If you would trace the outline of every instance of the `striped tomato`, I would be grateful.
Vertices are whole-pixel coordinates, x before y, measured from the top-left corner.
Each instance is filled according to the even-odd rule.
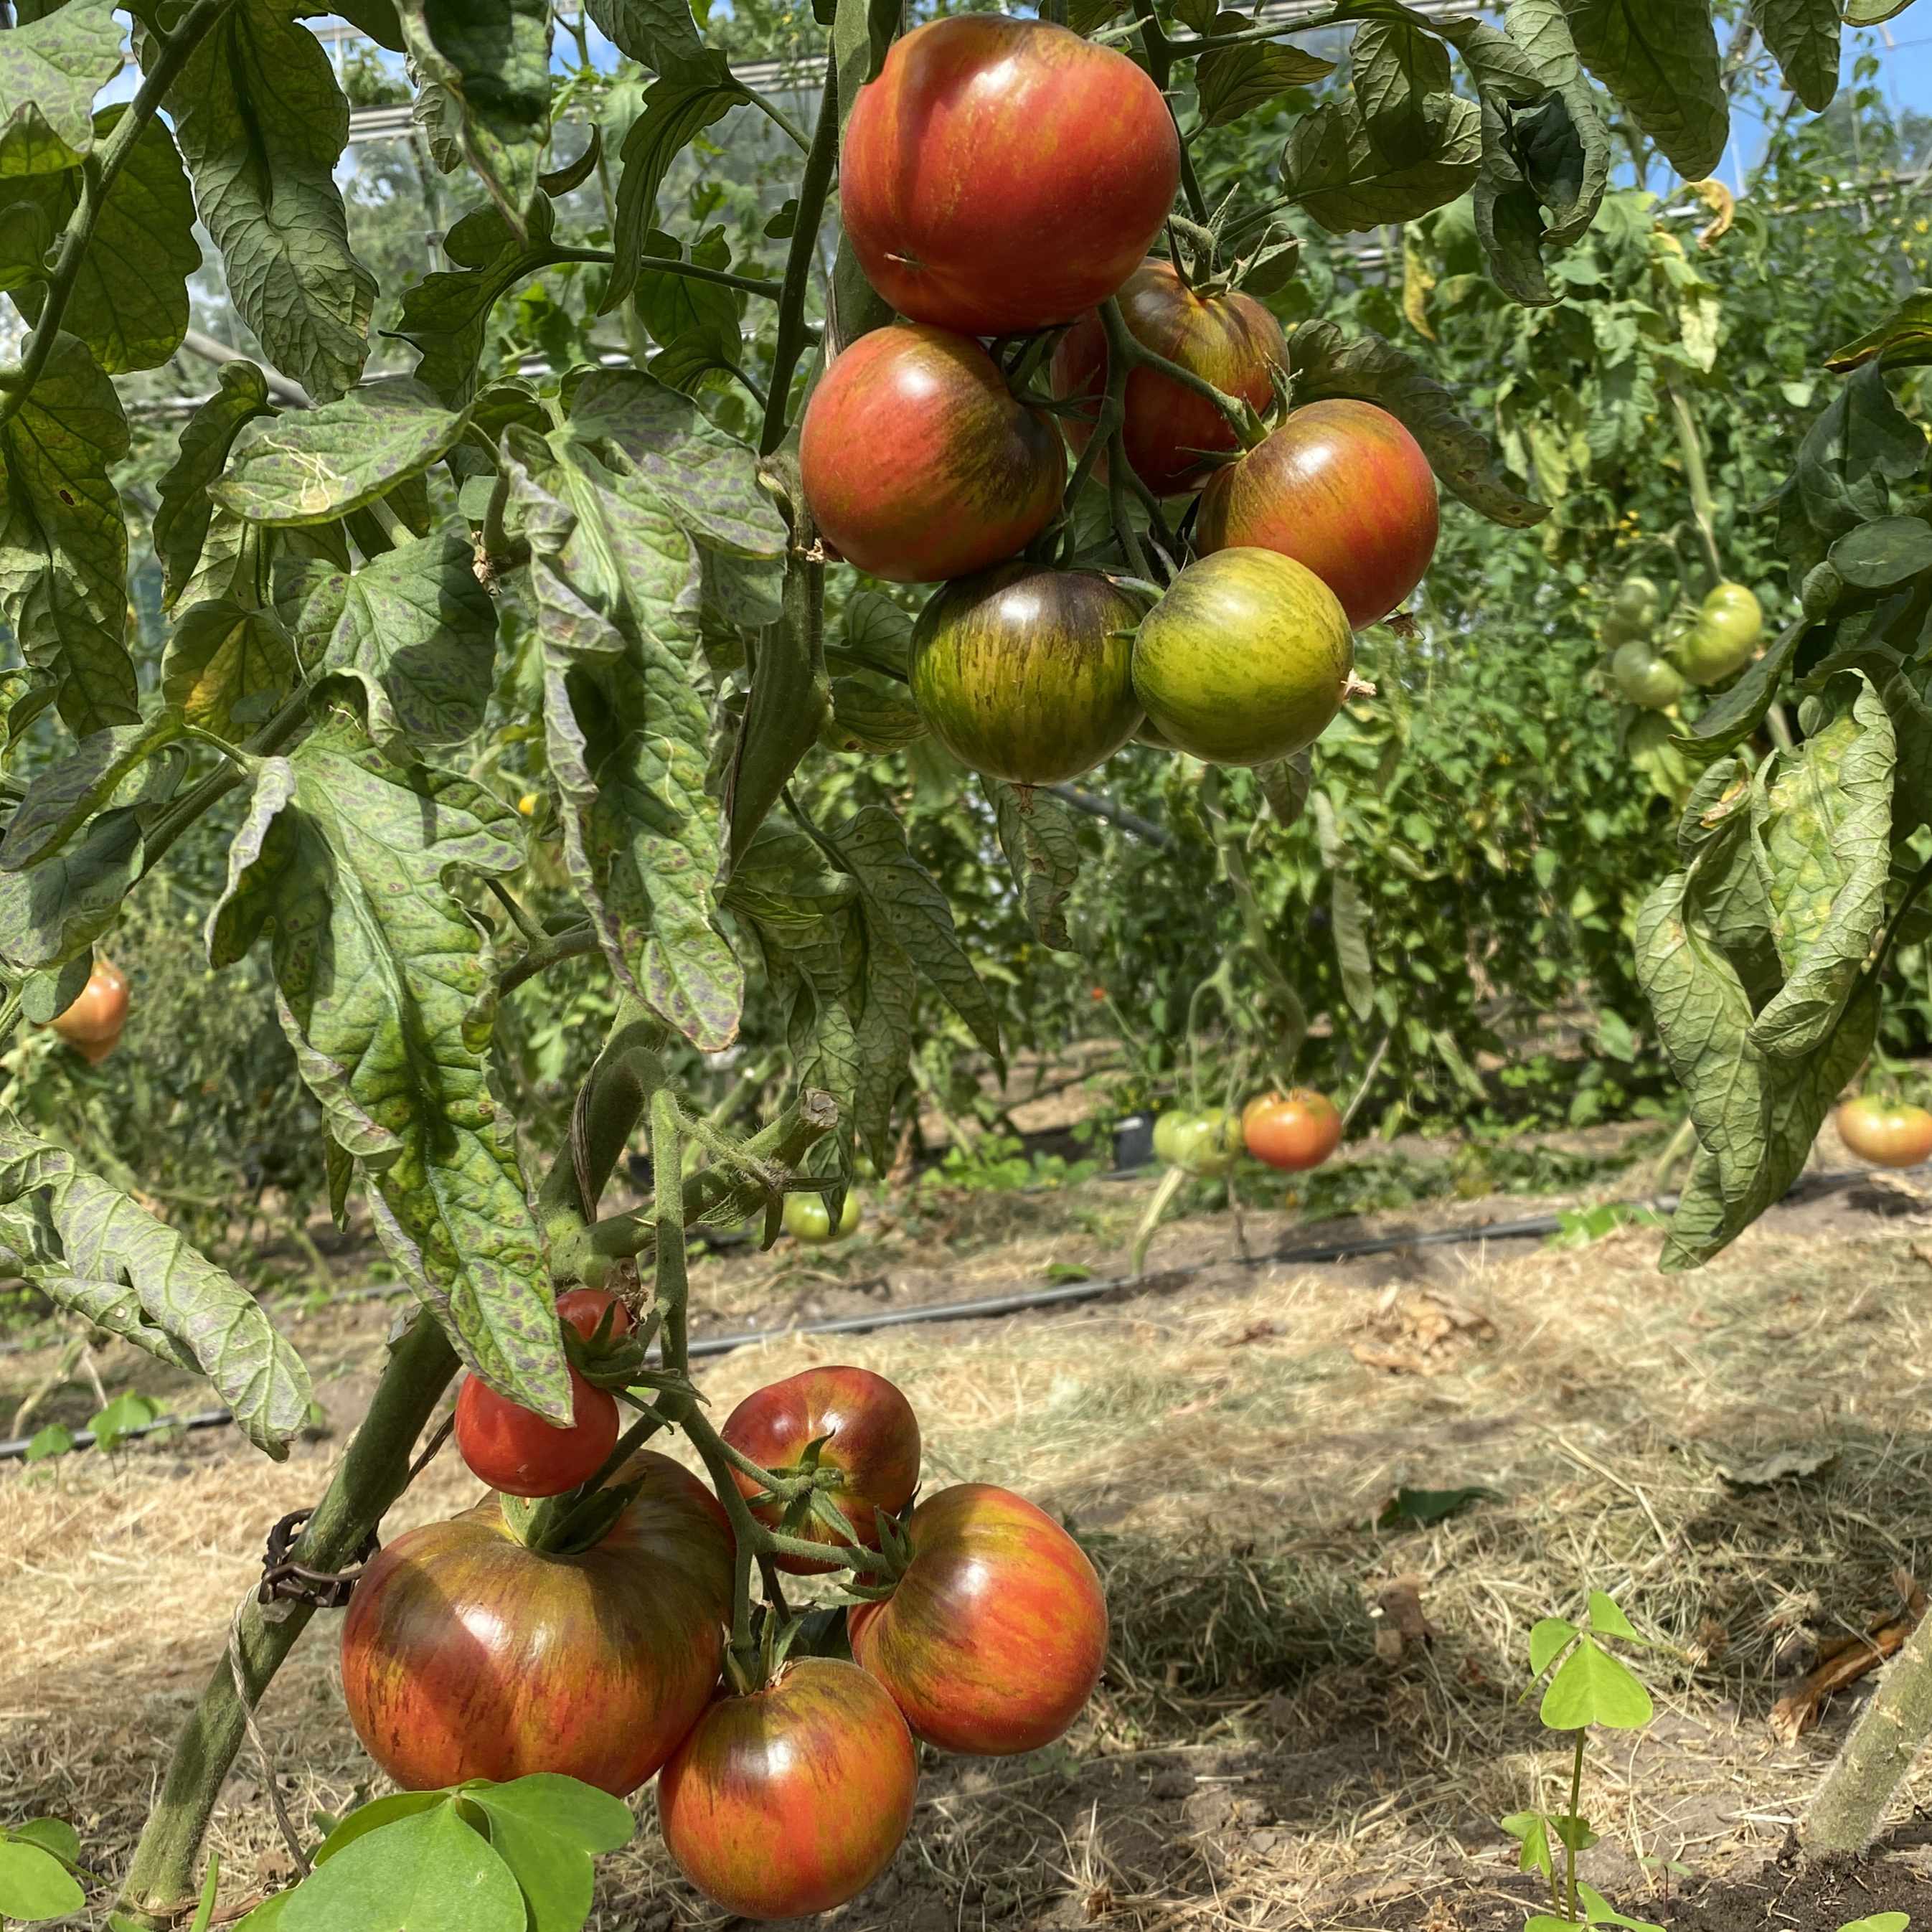
[[[853,1608],[848,1622],[854,1658],[890,1690],[916,1736],[944,1749],[975,1755],[1003,1755],[1037,1749],[1064,1733],[1088,1700],[1104,1664],[1108,1623],[1103,1590],[1091,1563],[1067,1533],[1035,1505],[1001,1487],[970,1484],[952,1486],[926,1498],[908,1520],[911,1561],[889,1598]]]
[[[724,1696],[712,1703],[664,1768],[657,1789],[664,1838],[681,1870],[695,1887],[727,1912],[754,1919],[787,1918],[830,1910],[854,1897],[879,1876],[902,1840],[911,1821],[916,1789],[916,1750],[900,1712],[878,1682],[849,1662],[808,1657],[783,1666],[771,1684],[750,1695]]]
[[[863,335],[837,357],[814,390],[803,417],[799,458],[806,497],[824,537],[850,562],[874,576],[901,582],[937,582],[982,569],[1022,550],[1058,512],[1066,468],[1064,445],[1050,418],[1017,401],[991,358],[975,340],[938,328],[899,326]]]
[[[733,1540],[724,1510],[704,1484],[670,1460],[646,1450],[626,1466],[644,1486],[596,1547],[571,1556],[538,1553],[512,1534],[496,1496],[453,1519],[413,1528],[383,1548],[358,1582],[343,1625],[341,1655],[344,1699],[358,1737],[381,1769],[405,1788],[433,1790],[477,1777],[503,1781],[538,1772],[566,1774],[622,1796],[650,1778],[698,1720],[717,1683],[732,1593]]]

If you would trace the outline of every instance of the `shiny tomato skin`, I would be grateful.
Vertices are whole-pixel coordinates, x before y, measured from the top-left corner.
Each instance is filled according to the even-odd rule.
[[[526,1498],[560,1495],[586,1481],[605,1462],[616,1444],[620,1431],[616,1403],[610,1392],[590,1384],[573,1366],[571,1370],[573,1424],[562,1429],[503,1396],[473,1375],[465,1378],[455,1405],[455,1438],[459,1452],[472,1473],[494,1490]]]
[[[536,1553],[513,1537],[495,1496],[454,1518],[418,1527],[384,1546],[358,1581],[344,1621],[340,1649],[345,1703],[364,1747],[386,1773],[404,1788],[433,1790],[478,1776],[500,1781],[541,1772],[568,1774],[622,1797],[648,1779],[687,1735],[714,1694],[730,1610],[734,1543],[722,1507],[700,1481],[668,1458],[644,1450],[626,1466],[644,1487],[596,1547],[568,1557]]]
[[[1280,324],[1257,300],[1238,291],[1203,298],[1186,284],[1172,262],[1150,257],[1130,277],[1118,296],[1128,331],[1141,344],[1261,410],[1273,400],[1274,371],[1287,368],[1287,349]],[[1124,398],[1124,445],[1130,467],[1155,495],[1167,496],[1198,489],[1218,466],[1200,452],[1234,452],[1238,446],[1234,430],[1214,405],[1155,371],[1137,368],[1128,376]],[[1052,370],[1054,392],[1058,398],[1089,398],[1088,415],[1062,419],[1075,453],[1084,451],[1106,387],[1108,355],[1105,331],[1097,312],[1088,312],[1063,338],[1054,353]],[[1106,476],[1104,455],[1096,473]]]
[[[1243,1126],[1247,1151],[1268,1166],[1282,1171],[1303,1172],[1321,1166],[1333,1155],[1342,1138],[1340,1113],[1324,1095],[1298,1088],[1285,1095],[1267,1095],[1250,1102],[1243,1114]]]
[[[1172,117],[1154,81],[1124,56],[1047,22],[972,12],[927,22],[894,43],[877,78],[861,88],[846,128],[840,160],[841,212],[844,230],[873,288],[902,315],[970,335],[1014,334],[1072,321],[1118,290],[1144,258],[1170,211],[1178,180],[1179,147]]]
[[[129,1004],[128,981],[118,969],[106,960],[96,960],[86,984],[75,1000],[50,1022],[52,1028],[92,1064],[98,1064],[112,1051],[123,1030]]]
[[[807,1657],[782,1666],[772,1684],[750,1695],[722,1696],[712,1704],[664,1768],[656,1792],[663,1836],[676,1862],[692,1886],[728,1912],[758,1921],[826,1912],[859,1894],[881,1874],[904,1839],[913,1814],[917,1783],[916,1752],[903,1717],[882,1687],[855,1665],[841,1660]]]
[[[615,1309],[609,1335],[614,1340],[630,1333],[634,1324],[630,1310],[620,1297],[605,1289],[580,1288],[568,1291],[557,1298],[556,1306],[560,1319],[574,1328],[586,1341],[593,1338],[607,1308]]]
[[[886,1378],[858,1366],[811,1368],[753,1392],[734,1409],[720,1431],[727,1442],[764,1468],[782,1475],[796,1472],[808,1445],[822,1437],[818,1466],[840,1470],[846,1480],[842,1488],[826,1492],[865,1546],[878,1547],[878,1510],[896,1516],[910,1502],[918,1485],[922,1438],[916,1416],[903,1393]],[[836,1546],[832,1531],[814,1520],[788,1526],[786,1533]],[[837,1566],[790,1556],[776,1558],[780,1569],[796,1574],[824,1574]],[[771,1501],[754,1510],[760,1521],[780,1528],[783,1508]],[[734,1472],[740,1492],[749,1498],[760,1486],[741,1472]]]
[[[966,1483],[940,1490],[922,1502],[908,1522],[913,1559],[888,1599],[851,1608],[848,1618],[854,1659],[890,1690],[916,1736],[943,1749],[971,1755],[1004,1755],[1038,1749],[1064,1733],[1088,1702],[1105,1663],[1108,1622],[1104,1592],[1092,1564],[1070,1536],[1041,1510],[1013,1492],[990,1485]]]
[[[1238,546],[1272,549],[1308,566],[1334,591],[1354,630],[1378,621],[1400,606],[1420,583],[1433,555],[1439,530],[1436,479],[1420,446],[1396,417],[1370,404],[1351,399],[1324,399],[1296,410],[1254,449],[1210,478],[1202,498],[1196,541],[1204,553]]]
[[[992,358],[976,340],[940,328],[898,325],[860,337],[838,356],[815,388],[804,415],[799,453],[804,492],[823,536],[850,563],[874,576],[898,582],[933,583],[973,573],[1021,551],[1058,513],[1066,467],[1063,443],[1051,418],[1017,401]]]
[[[1850,1151],[1875,1165],[1896,1168],[1912,1167],[1932,1157],[1932,1113],[1918,1106],[1864,1096],[1840,1105],[1835,1120],[1840,1136]]]

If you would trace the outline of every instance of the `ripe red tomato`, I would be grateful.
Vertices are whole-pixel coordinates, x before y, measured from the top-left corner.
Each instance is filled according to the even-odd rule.
[[[1842,1104],[1837,1111],[1836,1124],[1841,1138],[1855,1154],[1876,1165],[1896,1168],[1912,1167],[1932,1157],[1932,1113],[1918,1106],[1863,1096]]]
[[[106,960],[96,960],[87,983],[76,998],[50,1022],[53,1030],[80,1052],[91,1064],[98,1064],[112,1051],[122,1034],[129,1005],[128,982],[118,969]]]
[[[1295,410],[1256,448],[1210,478],[1202,499],[1196,542],[1204,552],[1246,545],[1273,550],[1306,565],[1336,592],[1353,628],[1360,629],[1394,611],[1420,581],[1434,554],[1439,526],[1436,480],[1420,446],[1396,418],[1370,404],[1349,399],[1328,399]]]
[[[718,1676],[732,1595],[733,1540],[722,1507],[698,1480],[668,1458],[646,1450],[626,1466],[644,1486],[605,1537],[590,1551],[562,1557],[532,1552],[511,1534],[495,1496],[455,1518],[412,1529],[382,1549],[356,1586],[343,1627],[344,1697],[358,1737],[382,1770],[406,1789],[436,1789],[476,1777],[502,1781],[539,1772],[572,1775],[622,1797],[649,1778],[691,1730],[712,1696]]]
[[[893,44],[879,76],[860,90],[845,131],[840,161],[841,212],[845,232],[873,288],[904,316],[970,335],[1023,333],[1072,320],[1118,290],[1145,255],[1169,212],[1178,182],[1179,146],[1172,116],[1154,82],[1125,56],[1049,23],[974,12],[928,22]]]
[[[1073,1540],[1037,1507],[1004,1488],[969,1483],[942,1490],[920,1504],[907,1526],[914,1556],[890,1598],[856,1606],[848,1615],[854,1657],[890,1691],[916,1736],[945,1749],[974,1755],[1002,1755],[1037,1749],[1064,1733],[1088,1701],[1105,1662],[1108,1621],[1103,1591],[1091,1564]]]
[[[1342,1134],[1341,1116],[1330,1100],[1319,1094],[1298,1088],[1285,1096],[1270,1094],[1252,1100],[1243,1113],[1243,1126],[1247,1150],[1264,1163],[1280,1169],[1297,1172],[1310,1170],[1325,1162],[1339,1145]]]
[[[914,629],[910,656],[910,688],[922,719],[944,748],[970,770],[1022,785],[1054,782],[1080,776],[1124,746],[1141,721],[1142,707],[1132,683],[1132,635],[1142,608],[1105,576],[1092,571],[1060,571],[1017,560],[942,587],[927,603]]]
[[[1274,371],[1287,366],[1286,345],[1280,323],[1257,300],[1239,291],[1204,297],[1188,286],[1171,262],[1150,258],[1131,275],[1118,296],[1128,331],[1144,346],[1260,410],[1274,398]],[[1162,497],[1199,488],[1216,467],[1201,452],[1233,451],[1238,446],[1234,430],[1214,405],[1154,371],[1138,368],[1129,375],[1125,391],[1124,448],[1130,466],[1148,488]],[[1097,313],[1089,312],[1063,338],[1053,357],[1052,383],[1057,397],[1091,399],[1085,416],[1064,419],[1067,437],[1077,453],[1084,449],[1104,392],[1108,362],[1105,331]]]
[[[478,1478],[498,1492],[526,1498],[560,1495],[586,1480],[609,1456],[620,1433],[616,1404],[610,1392],[591,1384],[573,1367],[570,1370],[573,1423],[560,1429],[500,1394],[474,1376],[466,1376],[455,1405],[455,1440],[465,1464]]]
[[[788,1918],[827,1911],[857,1895],[880,1875],[903,1840],[913,1816],[917,1778],[916,1751],[904,1718],[884,1689],[864,1671],[842,1660],[807,1657],[782,1666],[772,1684],[751,1695],[724,1696],[712,1704],[664,1768],[657,1789],[665,1844],[688,1881],[725,1911],[755,1920]]]
[[[593,1337],[607,1309],[614,1309],[610,1334],[614,1340],[630,1333],[634,1324],[630,1310],[621,1298],[608,1290],[578,1287],[557,1298],[556,1306],[559,1318],[572,1327],[586,1341]]]
[[[815,388],[803,416],[799,458],[805,495],[824,536],[853,565],[876,576],[900,582],[937,582],[980,570],[1022,550],[1058,513],[1066,472],[1064,446],[1051,418],[1018,402],[986,351],[969,338],[934,328],[896,326],[865,334],[838,355]]]
[[[731,1446],[775,1474],[796,1474],[808,1445],[823,1437],[818,1466],[842,1472],[844,1486],[826,1493],[866,1546],[879,1546],[876,1511],[896,1515],[910,1501],[917,1486],[922,1442],[917,1418],[904,1394],[887,1379],[861,1367],[831,1366],[809,1369],[757,1390],[739,1403],[720,1432]],[[786,1532],[836,1546],[837,1540],[829,1528],[807,1516],[785,1527]],[[795,1574],[822,1574],[835,1566],[785,1556],[777,1559],[781,1569]],[[777,1528],[785,1512],[772,1500],[754,1511],[761,1522]],[[758,1492],[758,1485],[734,1471],[740,1491],[748,1498]]]

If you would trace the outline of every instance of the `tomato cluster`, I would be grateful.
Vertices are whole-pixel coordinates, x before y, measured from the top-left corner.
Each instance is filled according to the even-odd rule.
[[[1642,708],[1662,710],[1675,704],[1690,685],[1707,687],[1725,682],[1754,657],[1763,634],[1762,610],[1756,595],[1745,585],[1726,580],[1718,582],[1694,610],[1682,608],[1665,616],[1663,593],[1652,579],[1634,574],[1624,580],[1613,595],[1600,634],[1612,684],[1624,701]]]
[[[1300,751],[1328,727],[1352,687],[1353,631],[1388,616],[1420,581],[1437,541],[1436,486],[1420,448],[1396,418],[1361,400],[1319,400],[1262,429],[1287,392],[1288,349],[1274,316],[1219,276],[1148,254],[1168,217],[1180,176],[1176,127],[1158,86],[1126,56],[1050,23],[977,14],[931,21],[896,41],[853,107],[841,158],[844,228],[873,287],[906,320],[852,342],[827,366],[804,412],[799,457],[805,496],[825,542],[857,568],[892,582],[939,584],[915,628],[910,670],[914,698],[932,735],[970,770],[1022,785],[1064,781],[1089,770],[1134,737],[1220,764],[1264,764]],[[1105,478],[1108,458],[1087,447],[1101,424],[1115,348],[1132,362],[1120,392],[1119,453],[1148,500],[1201,493],[1191,549],[1165,590],[1067,565],[1066,441]],[[1051,398],[1028,386],[1049,345]]]
[[[1219,1108],[1169,1111],[1156,1120],[1154,1135],[1154,1151],[1165,1162],[1196,1178],[1226,1174],[1244,1150],[1270,1167],[1287,1172],[1303,1172],[1322,1165],[1334,1153],[1342,1138],[1342,1119],[1332,1102],[1319,1093],[1296,1088],[1285,1095],[1272,1092],[1251,1100],[1238,1118]]]
[[[700,1481],[667,1457],[640,1450],[610,1478],[622,1506],[589,1546],[563,1554],[522,1540],[522,1518],[497,1495],[452,1520],[412,1529],[381,1550],[356,1586],[342,1634],[343,1689],[355,1729],[377,1764],[406,1788],[560,1772],[625,1796],[656,1774],[664,1840],[690,1882],[724,1910],[764,1920],[831,1910],[868,1886],[892,1857],[910,1823],[917,1785],[916,1741],[973,1755],[1030,1751],[1064,1734],[1090,1696],[1105,1661],[1108,1619],[1100,1578],[1072,1538],[1035,1505],[1000,1487],[960,1483],[914,1503],[922,1448],[919,1420],[902,1391],[869,1370],[814,1368],[754,1392],[730,1414],[718,1438],[788,1492],[784,1501],[742,1468],[734,1474],[754,1517],[790,1540],[889,1552],[847,1615],[851,1657],[785,1654],[751,1682],[738,1650],[726,1658],[737,1567],[732,1517]],[[596,1353],[631,1318],[614,1297],[586,1289],[561,1298],[560,1316]],[[460,1419],[475,1380],[459,1394],[458,1442],[474,1469],[478,1439]],[[584,1421],[565,1430],[526,1414],[526,1429],[568,1444]],[[776,1560],[796,1574],[844,1567],[780,1553]]]

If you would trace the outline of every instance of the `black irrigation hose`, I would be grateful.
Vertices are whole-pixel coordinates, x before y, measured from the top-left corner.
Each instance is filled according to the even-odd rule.
[[[1255,1256],[1225,1257],[1156,1271],[938,1304],[927,1304],[692,1339],[688,1348],[691,1357],[719,1357],[744,1348],[800,1336],[858,1334],[934,1322],[986,1318],[1101,1299],[1119,1293],[1162,1292],[1211,1268],[1334,1263],[1418,1248],[1477,1244],[1492,1240],[1543,1238],[1562,1230],[1562,1216],[1549,1214],[1506,1222],[1286,1247]],[[232,1420],[232,1412],[224,1408],[178,1419],[164,1418],[121,1433],[123,1441],[170,1430],[190,1430],[221,1426]],[[1802,1177],[1782,1199],[1830,1192],[1868,1177],[1871,1170],[1862,1168]],[[1676,1208],[1678,1196],[1668,1195],[1612,1204],[1666,1212]],[[0,1461],[23,1457],[30,1438],[0,1442]],[[81,1431],[74,1438],[76,1450],[93,1445],[92,1432]]]

